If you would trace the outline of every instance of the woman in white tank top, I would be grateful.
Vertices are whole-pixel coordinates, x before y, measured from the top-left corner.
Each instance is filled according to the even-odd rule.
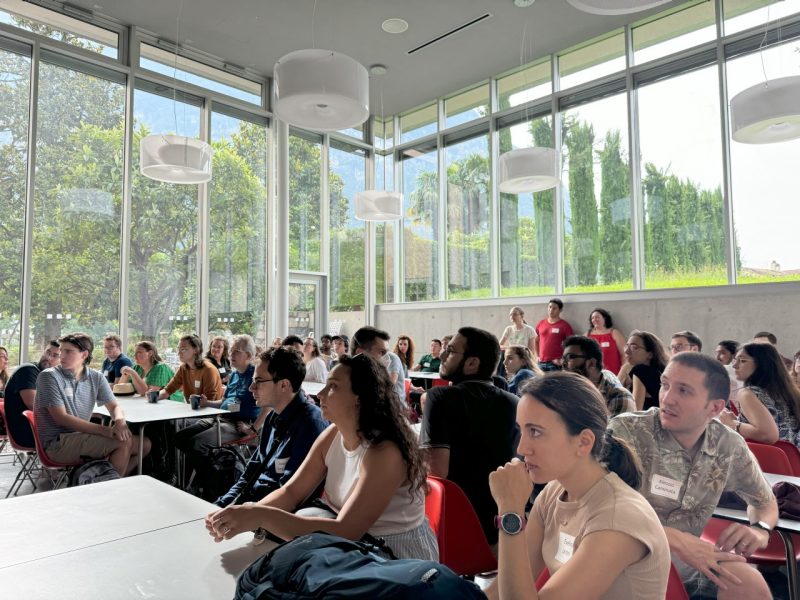
[[[398,558],[438,559],[437,541],[425,517],[426,469],[414,434],[400,407],[386,369],[370,356],[361,354],[354,357],[344,356],[330,373],[325,386],[318,395],[324,417],[332,423],[317,439],[299,469],[287,483],[256,504],[227,508],[214,514],[208,526],[217,539],[228,539],[239,533],[263,528],[279,538],[288,540],[315,531],[323,531],[357,541],[367,533],[382,539]],[[327,509],[305,509],[292,513],[325,481],[324,501]]]

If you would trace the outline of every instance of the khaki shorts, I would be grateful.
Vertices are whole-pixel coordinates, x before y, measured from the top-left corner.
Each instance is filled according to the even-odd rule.
[[[106,458],[121,445],[119,440],[98,435],[76,432],[59,435],[59,438],[46,449],[47,454],[53,461],[64,463],[80,463],[82,456],[94,459]]]

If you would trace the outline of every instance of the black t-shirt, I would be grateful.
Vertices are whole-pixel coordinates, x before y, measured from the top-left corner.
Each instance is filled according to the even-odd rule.
[[[490,473],[514,457],[519,437],[519,430],[516,423],[517,397],[496,387],[489,381],[470,380],[456,385],[435,387],[428,390],[420,436],[421,446],[425,448],[448,448],[450,452],[448,479],[459,485],[468,497],[478,516],[489,543],[494,545],[498,536],[494,523],[494,517],[497,513],[496,505],[491,495],[488,481]]]
[[[647,410],[650,408],[659,406],[660,379],[662,372],[652,366],[644,364],[640,364],[633,367],[630,372],[631,380],[634,376],[639,378],[646,390],[647,396],[644,401],[643,410]]]
[[[27,363],[22,365],[16,370],[7,383],[5,390],[5,403],[4,408],[6,416],[6,427],[17,444],[31,448],[35,446],[34,438],[28,422],[22,413],[28,409],[21,398],[20,391],[36,389],[36,381],[40,371],[36,364]]]

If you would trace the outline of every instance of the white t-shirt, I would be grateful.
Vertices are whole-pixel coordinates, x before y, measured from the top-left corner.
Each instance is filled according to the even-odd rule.
[[[323,360],[319,356],[306,363],[306,375],[304,381],[310,382],[325,383],[328,375],[328,371]]]
[[[524,323],[522,329],[517,330],[515,325],[512,324],[506,327],[504,331],[503,336],[506,340],[505,346],[520,345],[525,347],[529,347],[529,340],[536,337],[536,333],[533,327]]]

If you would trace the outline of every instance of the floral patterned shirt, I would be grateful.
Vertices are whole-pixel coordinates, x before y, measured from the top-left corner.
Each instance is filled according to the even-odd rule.
[[[693,458],[679,445],[670,432],[662,428],[657,407],[647,411],[624,414],[612,419],[609,425],[614,434],[630,443],[634,448],[642,463],[642,485],[640,491],[653,507],[663,525],[699,536],[711,516],[723,492],[728,491],[735,492],[750,506],[761,508],[775,502],[775,497],[758,464],[742,437],[715,419],[708,424],[700,448]]]

